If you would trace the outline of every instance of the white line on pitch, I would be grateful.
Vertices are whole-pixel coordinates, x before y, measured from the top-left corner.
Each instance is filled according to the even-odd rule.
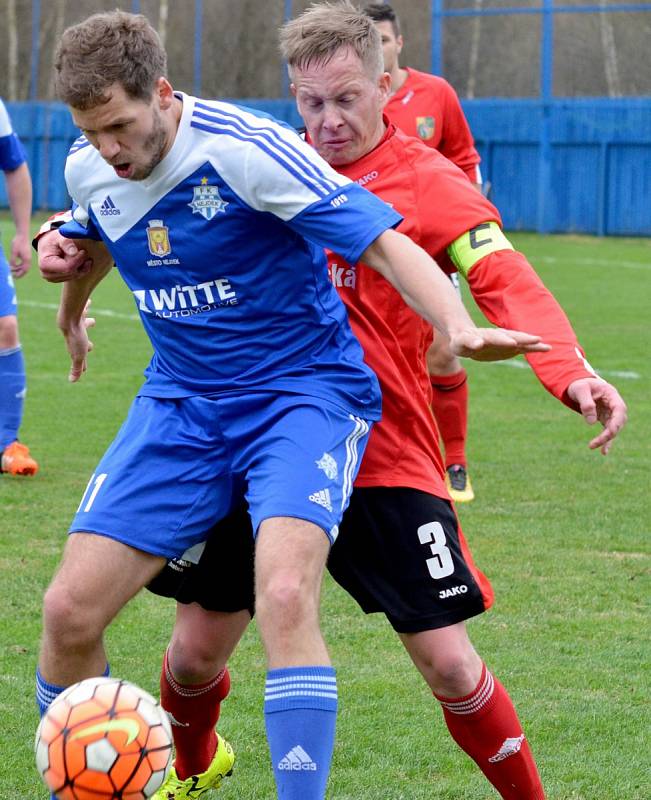
[[[615,258],[611,259],[573,258],[572,257],[571,262],[591,266],[607,266],[615,268],[619,267],[648,270],[651,269],[651,263],[638,262],[632,261],[622,261]],[[549,264],[553,264],[569,262],[571,260],[550,256],[539,256],[531,255],[530,260]]]
[[[600,376],[611,376],[626,379],[637,380],[642,377],[640,374],[634,371],[622,370],[600,370],[595,368]],[[493,365],[510,367],[518,369],[531,369],[527,361],[510,359],[508,360],[489,362],[485,362]]]
[[[137,321],[141,318],[136,314],[126,314],[108,309],[103,309],[91,308],[90,316],[102,316],[112,318]],[[598,370],[599,374],[628,379],[636,380],[642,378],[639,373],[632,371],[604,370]],[[58,304],[49,303],[27,300],[21,300],[19,305],[56,311],[58,308]],[[520,369],[529,369],[529,365],[526,361],[522,361],[512,359],[504,361],[488,362],[492,364]]]
[[[127,314],[107,309],[100,309],[93,306],[90,310],[89,316],[100,316],[125,320],[138,321],[140,318],[138,314]],[[19,306],[24,306],[57,311],[59,307],[58,304],[19,299]]]

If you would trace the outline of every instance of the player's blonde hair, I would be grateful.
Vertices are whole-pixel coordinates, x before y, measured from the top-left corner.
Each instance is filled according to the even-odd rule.
[[[290,77],[294,68],[304,68],[313,63],[326,63],[343,48],[351,49],[359,58],[370,77],[374,80],[384,72],[381,38],[371,19],[346,0],[337,2],[315,3],[296,18],[286,23],[281,27],[279,37],[281,54],[288,64]]]
[[[128,96],[134,99],[149,100],[153,93],[157,80],[166,75],[167,58],[159,36],[144,16],[117,10],[90,16],[84,21],[65,30],[57,47],[54,66],[56,92],[60,99],[74,108],[88,110],[108,101],[107,89],[114,84],[120,84]]]

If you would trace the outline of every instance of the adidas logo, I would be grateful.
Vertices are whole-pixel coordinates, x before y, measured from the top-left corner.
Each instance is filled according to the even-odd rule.
[[[317,771],[317,765],[301,746],[297,745],[289,751],[283,759],[277,765],[279,770],[298,771]]]
[[[100,207],[100,215],[105,216],[113,216],[122,214],[116,206],[108,194],[104,201]]]
[[[325,508],[332,513],[333,510],[331,502],[330,493],[328,489],[324,489],[309,495],[309,500]]]
[[[498,752],[493,756],[488,758],[489,763],[496,763],[504,760],[520,751],[524,737],[524,733],[518,737],[506,738]]]

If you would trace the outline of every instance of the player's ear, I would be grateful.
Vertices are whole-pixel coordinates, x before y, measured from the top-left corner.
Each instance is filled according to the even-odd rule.
[[[174,97],[172,86],[166,78],[161,76],[156,82],[155,87],[155,94],[158,99],[160,110],[165,111],[171,107]]]
[[[297,94],[297,90],[296,85],[292,82],[289,87],[291,93],[294,98],[296,98]]]
[[[381,97],[385,102],[388,97],[391,90],[391,75],[387,72],[383,72],[380,76],[378,80],[378,87]]]
[[[400,35],[396,38],[397,48],[397,54],[399,55],[401,52],[403,48],[404,40],[402,35]]]

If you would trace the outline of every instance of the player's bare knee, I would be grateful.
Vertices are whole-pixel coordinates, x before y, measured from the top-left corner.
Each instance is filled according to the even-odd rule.
[[[481,661],[473,649],[458,648],[444,652],[438,652],[431,659],[431,688],[438,694],[450,697],[458,697],[472,692],[478,683],[481,673]]]
[[[209,680],[225,666],[220,657],[216,655],[217,647],[212,645],[209,639],[179,637],[172,640],[168,653],[168,661],[175,679],[182,684],[189,684],[202,683]]]
[[[304,619],[314,614],[316,606],[311,590],[297,573],[283,573],[274,577],[256,590],[256,610],[261,624],[266,625],[270,624],[275,628],[283,627],[292,629],[299,625]]]
[[[0,316],[0,350],[15,348],[19,345],[17,316],[13,315],[8,315],[6,316]]]
[[[64,584],[55,580],[45,593],[43,605],[43,617],[45,633],[48,641],[63,649],[68,649],[91,644],[102,638],[103,627],[91,609],[76,601],[73,595]]]

